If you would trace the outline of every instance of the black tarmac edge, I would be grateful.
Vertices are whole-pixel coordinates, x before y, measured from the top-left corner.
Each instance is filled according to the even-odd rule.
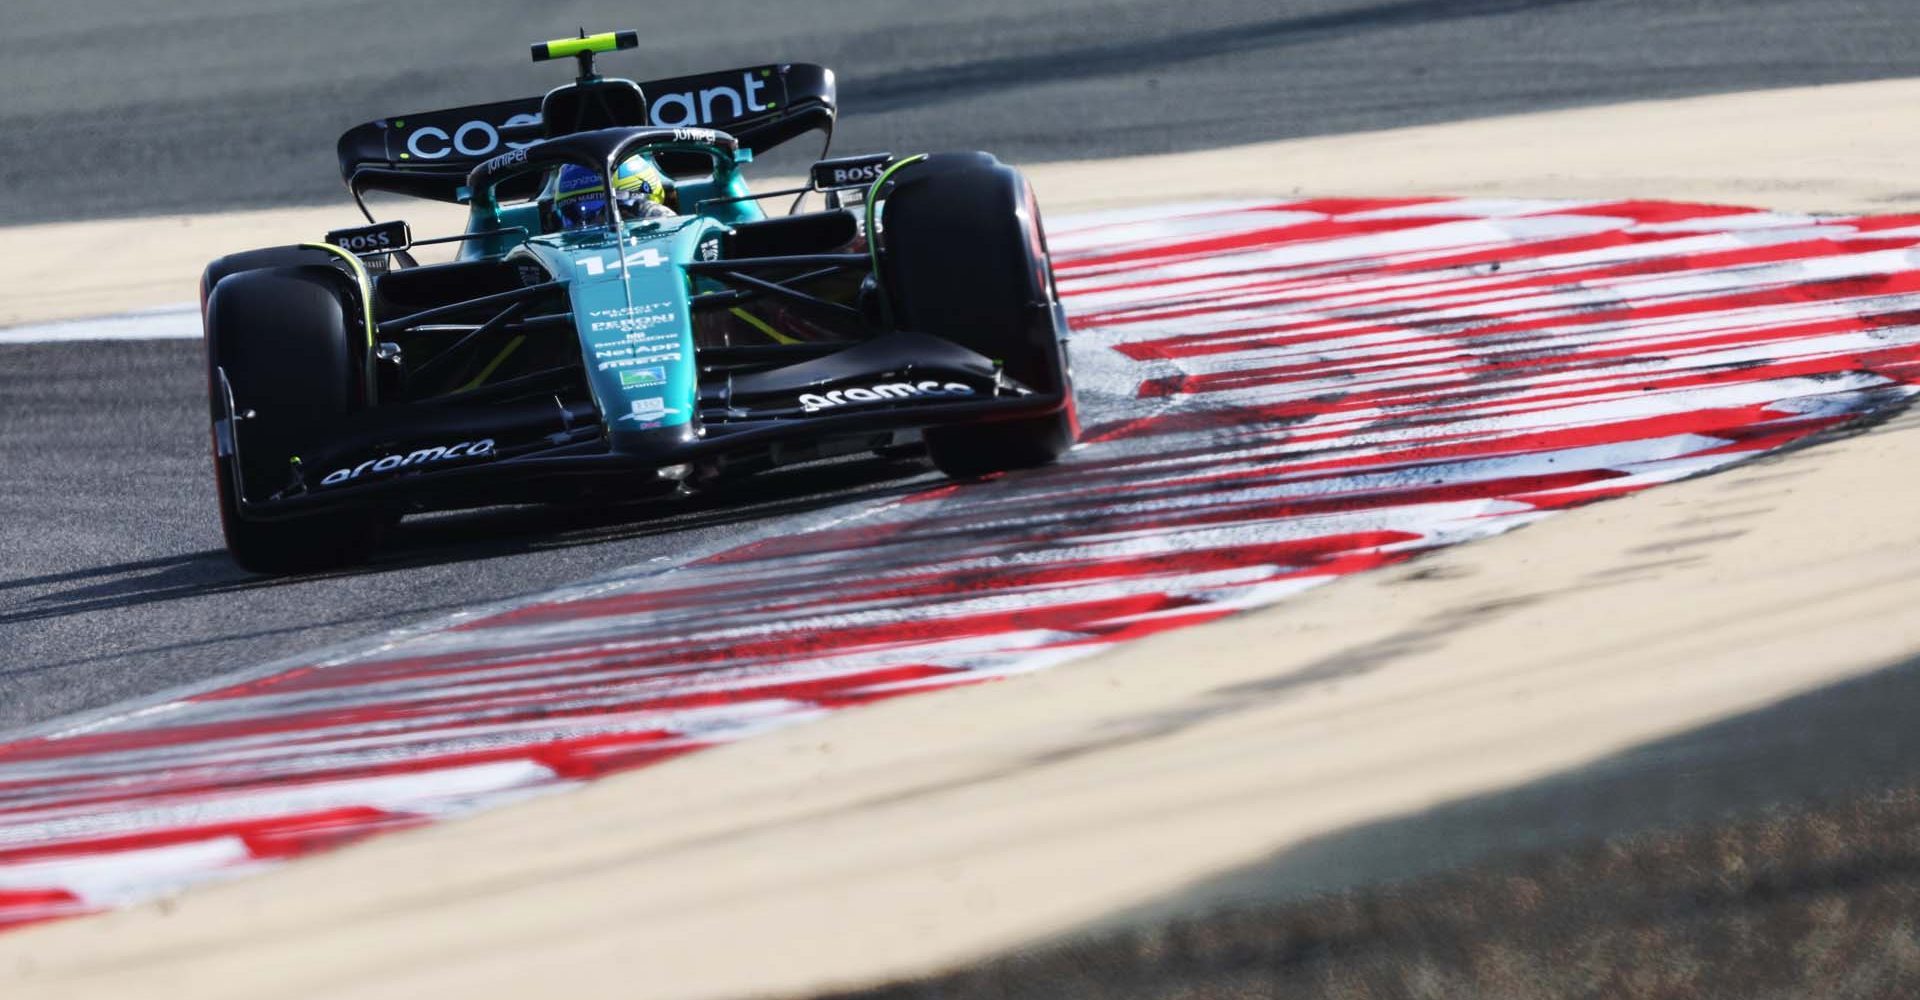
[[[638,29],[639,48],[602,57],[602,71],[644,79],[775,61],[817,62],[837,69],[844,113],[838,146],[848,151],[988,148],[1015,162],[1163,152],[1622,100],[1910,75],[1920,71],[1920,35],[1910,0],[1002,0],[949,4],[838,0],[804,3],[716,0],[695,4],[481,0],[342,3],[197,0],[135,5],[101,0],[9,0],[0,48],[0,224],[341,201],[332,143],[348,126],[385,116],[541,93],[566,79],[571,63],[530,63],[527,44],[586,30]],[[1141,178],[1142,199],[1178,198],[1179,178]]]

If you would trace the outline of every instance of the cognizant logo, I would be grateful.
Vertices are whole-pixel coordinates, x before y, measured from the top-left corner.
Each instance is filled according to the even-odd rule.
[[[648,112],[653,125],[660,127],[692,127],[733,120],[772,108],[761,100],[767,85],[754,69],[740,73],[740,86],[725,85],[651,95]],[[428,125],[413,130],[404,143],[409,159],[436,161],[454,155],[476,159],[492,155],[502,147],[500,129],[537,124],[542,120],[538,114],[518,113],[497,124],[475,118],[452,128]],[[524,150],[532,142],[504,142],[507,149]]]
[[[764,81],[755,77],[755,71],[742,72],[742,89],[724,85],[692,91],[666,93],[653,99],[649,106],[649,114],[655,127],[683,127],[705,125],[718,121],[739,118],[751,113],[769,110],[768,106],[760,102],[759,94],[765,87]],[[715,115],[716,108],[724,112],[720,116]]]
[[[498,128],[538,124],[541,120],[538,114],[515,114],[497,126],[481,120],[469,120],[450,131],[436,126],[424,126],[413,131],[406,140],[406,148],[411,158],[429,160],[443,159],[455,152],[465,157],[477,158],[490,155],[502,144]],[[533,144],[508,142],[507,146],[513,150],[521,150]]]

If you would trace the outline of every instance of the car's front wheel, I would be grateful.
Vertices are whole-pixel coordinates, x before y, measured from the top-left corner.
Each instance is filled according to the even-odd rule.
[[[364,405],[365,396],[346,307],[353,303],[340,273],[325,264],[250,269],[221,278],[209,291],[205,315],[211,413],[217,424],[226,417],[228,391],[242,413],[227,429],[228,447],[222,449],[217,431],[214,460],[223,532],[231,557],[243,568],[257,573],[284,574],[328,568],[364,560],[376,544],[386,520],[381,510],[354,510],[286,520],[265,521],[246,518],[240,508],[242,485],[254,499],[287,486],[302,455],[343,417]]]
[[[1024,177],[986,153],[945,153],[902,167],[883,204],[882,273],[896,326],[945,338],[1000,362],[1006,374],[1039,391],[1062,393],[1066,403],[1058,410],[1041,416],[930,428],[924,434],[930,458],[945,474],[963,478],[1050,464],[1070,450],[1078,433],[1068,358],[1049,311],[1053,298],[1051,266],[1037,204]]]

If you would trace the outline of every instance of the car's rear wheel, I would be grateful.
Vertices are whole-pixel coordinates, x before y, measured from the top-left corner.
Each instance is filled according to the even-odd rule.
[[[963,478],[1051,464],[1070,449],[1078,434],[1068,359],[1048,310],[1055,297],[1039,211],[1028,184],[1018,172],[983,153],[937,154],[901,169],[882,207],[882,273],[895,324],[900,328],[940,336],[1001,362],[1007,375],[1041,392],[1061,392],[1067,403],[1058,411],[1034,417],[930,428],[924,434],[929,456],[945,474]]]
[[[351,510],[286,520],[262,521],[241,516],[241,487],[256,501],[291,484],[300,457],[348,415],[366,404],[366,396],[350,309],[357,307],[347,278],[325,263],[241,271],[217,280],[208,293],[205,316],[209,362],[210,405],[214,421],[225,418],[228,387],[241,414],[228,433],[235,449],[224,455],[216,440],[214,461],[224,535],[230,554],[241,567],[258,573],[281,574],[323,569],[363,560],[372,551],[387,520],[384,510]]]

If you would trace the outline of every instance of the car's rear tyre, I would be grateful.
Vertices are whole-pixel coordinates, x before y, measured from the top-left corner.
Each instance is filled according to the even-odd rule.
[[[215,422],[226,415],[221,373],[244,417],[231,430],[239,455],[214,457],[223,531],[230,556],[245,570],[270,574],[305,572],[363,561],[373,549],[386,522],[386,512],[378,509],[346,511],[279,521],[250,520],[240,515],[239,486],[243,481],[251,499],[259,499],[291,483],[295,459],[316,444],[345,416],[366,405],[365,382],[354,336],[363,336],[351,318],[357,305],[349,279],[325,262],[242,271],[214,279],[206,304],[210,405]]]
[[[949,476],[965,478],[1050,464],[1070,450],[1078,434],[1067,355],[1046,309],[1056,299],[1039,211],[1027,182],[1018,172],[984,153],[946,153],[903,167],[882,207],[882,276],[897,327],[939,336],[1002,362],[1006,374],[1042,392],[1060,391],[1067,401],[1060,410],[1040,416],[926,429],[924,436],[932,463]]]

